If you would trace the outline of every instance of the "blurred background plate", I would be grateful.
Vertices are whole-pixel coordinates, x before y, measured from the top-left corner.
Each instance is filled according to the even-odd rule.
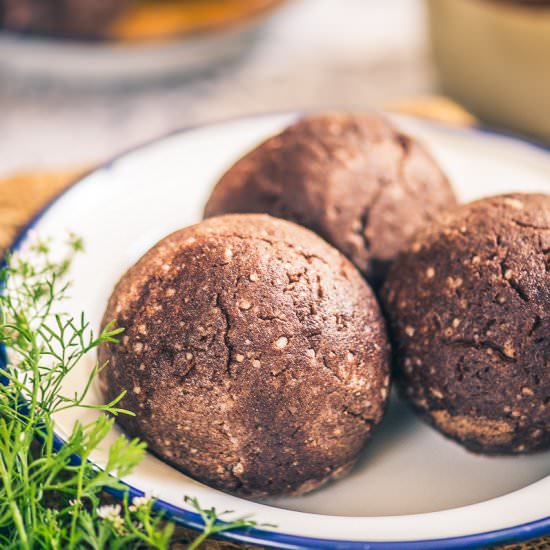
[[[231,0],[223,2],[216,0],[166,1],[139,5],[114,21],[96,39],[78,39],[74,37],[50,36],[42,32],[17,32],[6,30],[0,31],[0,69],[3,74],[21,78],[74,84],[80,87],[105,84],[134,84],[148,80],[169,80],[175,77],[193,76],[236,58],[250,47],[264,21],[285,0]]]

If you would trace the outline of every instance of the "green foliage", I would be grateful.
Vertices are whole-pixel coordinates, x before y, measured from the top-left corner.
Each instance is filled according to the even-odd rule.
[[[185,501],[193,507],[200,515],[204,523],[203,532],[188,546],[188,550],[195,550],[209,537],[226,531],[243,528],[248,528],[258,526],[257,522],[251,520],[246,517],[237,518],[230,521],[222,521],[221,518],[234,512],[229,510],[218,513],[214,507],[206,509],[202,507],[196,498],[185,497]],[[268,524],[261,524],[262,527],[273,526]]]
[[[66,294],[69,285],[62,280],[76,253],[84,249],[81,240],[71,235],[63,258],[53,262],[49,242],[38,241],[31,248],[27,259],[17,256],[8,257],[6,266],[0,271],[0,342],[7,348],[9,360],[0,389],[0,548],[105,548],[138,547],[167,548],[173,528],[170,524],[161,527],[161,518],[152,513],[153,501],[146,501],[139,506],[123,501],[116,509],[119,519],[105,513],[100,500],[103,488],[126,489],[117,479],[127,474],[142,458],[145,448],[143,443],[121,437],[111,446],[105,470],[100,470],[88,462],[89,455],[104,440],[114,421],[113,415],[130,413],[116,406],[122,395],[107,405],[88,405],[85,401],[94,377],[102,366],[95,365],[82,391],[69,394],[63,391],[63,382],[84,356],[106,341],[115,342],[121,330],[110,325],[95,336],[83,314],[77,319],[56,311]],[[55,451],[53,414],[76,407],[94,408],[101,412],[97,420],[86,425],[76,422],[64,445]]]

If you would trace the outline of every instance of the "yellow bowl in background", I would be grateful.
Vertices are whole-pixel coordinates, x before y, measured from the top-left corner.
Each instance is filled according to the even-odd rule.
[[[534,7],[493,0],[427,0],[430,33],[435,60],[444,90],[489,123],[531,134],[550,142],[550,4]]]

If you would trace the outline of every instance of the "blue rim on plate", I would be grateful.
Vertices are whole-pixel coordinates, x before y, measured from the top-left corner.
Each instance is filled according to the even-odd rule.
[[[476,534],[444,538],[407,541],[365,541],[333,539],[323,539],[287,534],[255,528],[242,528],[220,533],[215,537],[242,543],[254,544],[266,547],[284,549],[332,549],[345,550],[349,549],[378,550],[468,549],[481,548],[496,544],[520,542],[550,534],[550,515],[548,517],[511,527]],[[110,160],[83,174],[50,200],[20,231],[8,250],[15,251],[20,247],[30,230],[35,226],[54,203],[70,189],[77,185],[91,173],[111,166],[114,162],[130,153],[146,147],[172,135],[187,133],[205,125],[188,126],[171,132],[131,148],[115,156]],[[423,123],[445,128],[450,131],[460,133],[478,133],[491,135],[504,139],[511,139],[550,154],[550,147],[538,142],[516,136],[511,133],[484,126],[465,128],[430,120],[422,119]],[[198,513],[179,507],[159,499],[155,503],[155,507],[175,522],[188,528],[200,531],[205,524]],[[131,499],[138,496],[143,496],[144,492],[128,484],[122,482],[127,488],[127,492],[109,488],[105,491],[120,499],[126,494]],[[7,368],[7,356],[4,344],[0,343],[0,371]],[[232,120],[261,117],[269,113],[263,113],[257,115],[214,121],[206,125],[211,125]],[[56,434],[54,440],[54,450],[58,450],[64,445],[64,440]],[[70,458],[75,463],[79,463],[81,459],[77,454]],[[0,383],[7,384],[7,378],[0,376]],[[277,114],[299,115],[299,113],[282,112]],[[5,257],[0,263],[5,266]]]

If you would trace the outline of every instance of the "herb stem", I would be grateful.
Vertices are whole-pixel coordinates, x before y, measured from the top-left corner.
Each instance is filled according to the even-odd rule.
[[[195,550],[200,547],[201,544],[209,537],[210,533],[206,530],[205,530],[198,536],[188,545],[187,550]]]
[[[7,498],[9,502],[9,505],[18,534],[20,538],[20,543],[22,548],[30,550],[29,540],[25,529],[23,519],[19,508],[13,495],[9,477],[6,468],[3,457],[0,455],[0,476],[2,479]]]
[[[81,465],[86,463],[87,457],[82,456],[82,463],[78,470],[78,478],[75,498],[74,499],[73,513],[72,518],[70,535],[69,548],[74,548],[77,542],[76,537],[76,532],[78,523],[78,519],[82,494],[83,481],[84,467]]]

